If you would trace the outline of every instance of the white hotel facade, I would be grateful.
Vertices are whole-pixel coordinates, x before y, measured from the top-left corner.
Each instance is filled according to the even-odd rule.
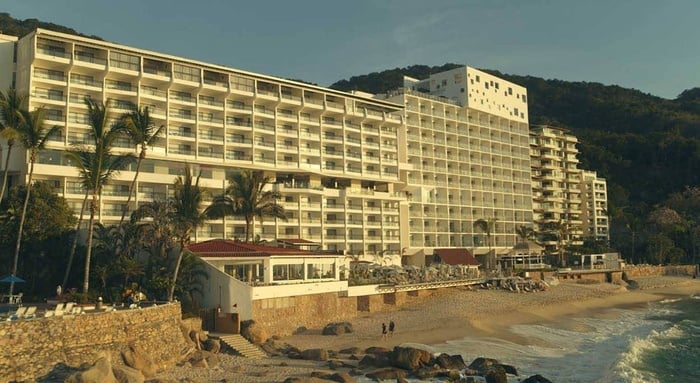
[[[48,123],[60,126],[63,133],[49,141],[35,168],[35,179],[49,181],[78,212],[84,196],[76,170],[62,154],[69,148],[85,143],[88,129],[84,96],[111,102],[112,118],[127,111],[128,102],[149,107],[156,124],[167,127],[161,141],[147,152],[131,207],[169,196],[174,179],[189,165],[202,173],[201,184],[216,196],[227,186],[226,175],[245,169],[261,169],[276,182],[272,187],[281,192],[288,219],[257,221],[255,231],[262,239],[301,238],[322,244],[323,249],[392,257],[432,254],[433,248],[464,247],[484,253],[487,248],[485,235],[472,227],[475,220],[497,218],[492,244],[503,253],[516,243],[515,228],[521,225],[532,226],[533,216],[527,97],[526,89],[476,69],[464,67],[437,74],[422,82],[407,78],[404,88],[382,95],[345,92],[72,35],[40,29],[20,39],[0,35],[0,87],[4,90],[14,83],[18,91],[29,95],[29,108],[46,107]],[[135,172],[128,168],[103,190],[98,220],[107,224],[118,222]],[[195,241],[217,238],[244,238],[245,221],[231,218],[209,222],[197,231]],[[28,160],[23,150],[17,150],[9,165],[15,183],[27,180]],[[117,150],[136,154],[136,147],[123,140]],[[420,257],[406,262],[423,262]]]

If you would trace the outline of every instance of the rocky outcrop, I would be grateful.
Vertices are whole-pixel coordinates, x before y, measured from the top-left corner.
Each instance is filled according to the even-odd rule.
[[[429,364],[432,358],[432,354],[426,350],[410,347],[404,347],[396,346],[391,355],[391,362],[393,366],[412,371],[414,371]]]
[[[322,331],[322,335],[338,335],[346,333],[353,333],[353,328],[351,323],[347,322],[333,322],[335,323],[330,323],[325,326]]]
[[[312,349],[302,350],[301,355],[302,359],[309,360],[321,361],[325,361],[329,359],[329,353],[326,349],[315,348],[317,349]]]
[[[241,323],[241,335],[245,338],[252,343],[256,345],[262,345],[268,340],[268,335],[265,329],[260,325],[254,321],[245,321]]]
[[[122,356],[123,360],[126,365],[139,371],[147,378],[150,378],[155,376],[157,372],[157,366],[148,354],[140,347],[133,343],[130,343],[126,349],[122,351]]]

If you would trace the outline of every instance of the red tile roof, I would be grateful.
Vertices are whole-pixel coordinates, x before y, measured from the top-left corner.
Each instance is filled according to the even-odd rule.
[[[446,248],[444,249],[435,249],[434,253],[440,257],[443,262],[449,265],[479,265],[479,263],[466,248]]]
[[[328,255],[330,254],[316,251],[301,250],[296,248],[290,248],[266,246],[221,239],[215,239],[194,244],[188,245],[187,249],[201,257],[258,257],[281,256],[311,256]]]
[[[289,238],[285,239],[277,239],[278,242],[286,243],[291,244],[301,244],[316,245],[320,245],[316,242],[313,242],[305,239],[299,238]]]

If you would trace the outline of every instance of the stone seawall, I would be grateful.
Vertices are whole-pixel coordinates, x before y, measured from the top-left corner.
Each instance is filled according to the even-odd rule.
[[[35,380],[46,375],[56,365],[60,363],[76,367],[84,363],[93,363],[99,354],[108,354],[114,364],[123,365],[121,351],[131,343],[141,347],[162,369],[172,365],[187,345],[181,329],[181,309],[179,304],[168,304],[160,306],[139,309],[44,318],[6,322],[0,322],[0,382]]]
[[[411,303],[433,293],[431,289],[418,291],[400,292],[354,297],[346,297],[333,293],[257,300],[253,302],[253,320],[261,325],[268,331],[269,335],[276,335],[285,336],[293,333],[302,326],[309,328],[323,328],[327,323],[342,321],[354,318],[366,312],[375,312],[390,311]]]
[[[639,277],[662,276],[692,276],[696,269],[696,265],[670,265],[666,266],[650,265],[628,265],[624,267],[623,271],[627,278],[634,279]]]

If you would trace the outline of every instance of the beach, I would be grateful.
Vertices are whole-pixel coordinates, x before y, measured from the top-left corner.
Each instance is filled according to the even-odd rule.
[[[320,329],[310,329],[306,332],[278,339],[277,344],[289,344],[300,349],[320,348],[336,351],[356,346],[362,350],[372,346],[379,346],[388,348],[407,343],[430,345],[439,348],[448,342],[468,337],[477,337],[493,339],[510,344],[538,347],[548,347],[547,341],[540,338],[526,336],[511,329],[517,325],[546,323],[551,328],[580,332],[590,331],[589,325],[572,319],[582,317],[605,319],[615,315],[618,309],[642,310],[651,302],[700,293],[700,280],[684,277],[657,276],[636,279],[637,288],[631,290],[621,285],[600,283],[584,284],[569,282],[550,287],[547,291],[531,293],[516,293],[508,291],[459,288],[440,289],[409,306],[399,307],[389,312],[364,313],[358,317],[347,319],[353,326],[353,333],[334,336],[323,336]],[[158,375],[162,378],[177,379],[186,378],[198,382],[224,381],[254,383],[281,382],[290,377],[307,377],[314,371],[332,372],[327,363],[275,357],[253,360],[222,353],[219,366],[212,368],[197,368],[175,367]],[[381,333],[382,323],[396,322],[395,333],[383,340]],[[498,359],[499,355],[482,355]]]

